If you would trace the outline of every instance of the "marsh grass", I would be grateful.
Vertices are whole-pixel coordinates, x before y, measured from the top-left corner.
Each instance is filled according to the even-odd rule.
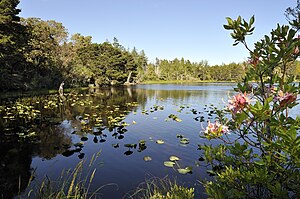
[[[177,183],[174,179],[173,181],[166,177],[162,178],[154,177],[152,178],[147,180],[139,185],[138,188],[127,198],[134,199],[194,199],[194,188],[188,188],[177,184]]]
[[[94,154],[89,162],[86,159],[79,162],[74,169],[63,170],[59,178],[55,180],[49,179],[47,175],[41,183],[30,189],[26,195],[26,197],[30,198],[49,199],[79,199],[96,198],[100,198],[100,191],[103,187],[110,186],[117,186],[114,184],[107,184],[102,186],[91,192],[90,190],[96,171],[95,162],[100,155],[100,151],[96,154]]]

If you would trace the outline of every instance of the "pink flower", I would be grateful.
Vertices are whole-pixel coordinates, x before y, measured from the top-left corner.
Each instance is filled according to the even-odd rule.
[[[283,93],[283,92],[281,89],[278,93],[278,97],[277,95],[274,99],[275,101],[279,101],[279,105],[282,107],[286,106],[286,105],[290,104],[296,100],[297,98],[297,96],[295,94],[286,92],[287,93]]]
[[[250,99],[247,95],[246,93],[242,94],[240,93],[236,95],[231,99],[227,101],[229,102],[228,109],[232,111],[233,111],[234,114],[239,113],[249,104],[250,104],[251,100]]]
[[[221,124],[217,121],[214,122],[216,123],[210,123],[212,122],[208,121],[208,126],[207,126],[205,131],[204,134],[207,135],[212,135],[218,137],[222,135],[222,134],[226,134],[227,132],[229,135],[229,130],[228,126],[223,125]]]

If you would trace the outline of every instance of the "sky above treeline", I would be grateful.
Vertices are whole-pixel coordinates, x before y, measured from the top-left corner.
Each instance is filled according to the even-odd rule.
[[[249,53],[240,45],[236,47],[232,47],[233,41],[230,36],[230,32],[225,30],[222,25],[226,23],[226,16],[235,19],[240,15],[248,21],[253,14],[255,17],[255,33],[247,39],[250,47],[253,47],[253,43],[261,39],[279,24],[283,25],[288,23],[284,14],[286,8],[296,6],[296,0],[185,0],[69,0],[21,0],[19,6],[21,10],[20,16],[25,18],[32,17],[36,17],[45,20],[54,20],[62,23],[67,29],[70,34],[80,33],[85,36],[93,36],[93,42],[101,43],[107,41],[112,42],[115,36],[125,48],[132,49],[135,47],[139,50],[144,50],[150,62],[154,62],[155,58],[172,60],[175,58],[184,58],[194,62],[199,62],[206,59],[210,65],[246,61]]]

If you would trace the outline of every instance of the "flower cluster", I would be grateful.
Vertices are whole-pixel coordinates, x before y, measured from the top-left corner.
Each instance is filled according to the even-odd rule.
[[[297,99],[297,96],[295,94],[286,92],[287,93],[283,93],[283,92],[281,89],[278,93],[278,94],[274,99],[275,103],[276,101],[280,101],[279,102],[280,107],[283,107],[287,105],[292,103],[293,102]]]
[[[204,133],[205,135],[219,137],[223,135],[221,134],[227,134],[225,133],[229,134],[229,130],[228,126],[223,125],[221,124],[217,121],[214,122],[216,123],[210,123],[212,122],[208,121],[208,126],[207,126],[205,131]]]
[[[228,109],[232,111],[234,113],[232,114],[240,113],[242,109],[243,110],[249,103],[250,105],[251,100],[250,99],[245,92],[244,94],[240,93],[238,93],[240,94],[234,95],[232,99],[228,100]]]

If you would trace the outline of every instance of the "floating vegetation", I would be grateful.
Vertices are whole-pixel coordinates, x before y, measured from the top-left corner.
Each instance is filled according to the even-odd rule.
[[[115,144],[112,144],[112,147],[117,148],[119,148],[119,143]]]
[[[166,167],[173,167],[175,164],[175,162],[171,161],[165,161],[164,164]]]
[[[177,161],[181,159],[176,156],[171,156],[169,157],[170,161]]]
[[[188,144],[189,144],[189,138],[184,138],[186,137],[180,139],[180,143],[185,145]]]
[[[177,169],[177,171],[181,174],[185,174],[193,172],[192,171],[192,167],[188,166],[190,167],[186,167],[182,169],[182,168]]]
[[[154,105],[152,106],[154,107],[149,108],[153,111],[164,110],[164,106]]]
[[[169,160],[171,161],[164,161],[164,165],[167,167],[171,167],[172,169],[176,164],[177,168],[178,169],[176,169],[178,173],[183,174],[192,173],[192,167],[190,166],[183,168],[181,168],[179,164],[176,162],[180,160],[180,158],[176,156],[173,155],[169,157]]]
[[[189,144],[189,138],[184,137],[184,135],[178,134],[175,136],[180,139],[180,144],[185,145]]]
[[[158,144],[162,144],[166,143],[162,140],[160,139],[155,141],[157,142],[156,143]]]
[[[152,158],[149,156],[144,156],[143,159],[146,163],[147,162],[152,161]]]
[[[169,119],[171,119],[177,122],[182,122],[182,120],[176,115],[172,114],[171,113],[165,121],[169,121]]]

